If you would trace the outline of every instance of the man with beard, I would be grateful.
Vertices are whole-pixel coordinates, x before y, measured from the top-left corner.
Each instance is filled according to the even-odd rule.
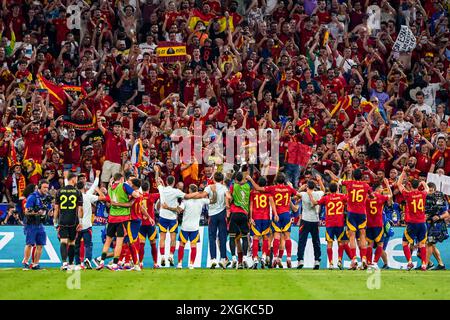
[[[50,127],[40,129],[39,120],[35,120],[24,126],[22,130],[24,141],[25,146],[24,155],[23,159],[33,159],[40,164],[42,161],[42,147],[44,144],[44,138],[49,132],[55,128],[55,122],[53,119],[50,123]]]

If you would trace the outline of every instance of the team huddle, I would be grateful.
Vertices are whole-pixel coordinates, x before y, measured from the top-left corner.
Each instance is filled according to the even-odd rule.
[[[318,215],[322,205],[325,209],[325,218],[328,264],[333,270],[333,243],[337,240],[338,250],[337,268],[343,269],[344,250],[351,261],[350,270],[376,268],[385,250],[385,220],[384,206],[391,204],[393,195],[388,181],[371,186],[362,180],[362,170],[354,169],[351,180],[331,182],[326,189],[319,175],[316,182],[310,179],[297,190],[288,182],[283,172],[276,175],[273,185],[269,185],[266,178],[260,177],[256,183],[246,170],[234,174],[233,180],[226,185],[222,173],[216,172],[204,190],[199,191],[198,186],[194,184],[189,185],[187,194],[175,187],[175,177],[169,176],[164,181],[156,174],[157,193],[149,193],[150,183],[130,174],[125,177],[119,172],[112,177],[106,195],[98,187],[98,178],[88,190],[84,181],[79,181],[76,174],[68,173],[65,187],[61,188],[56,196],[54,211],[54,222],[58,229],[63,270],[78,268],[140,271],[143,267],[146,241],[150,242],[154,268],[167,265],[174,266],[177,235],[179,243],[177,262],[177,268],[182,268],[186,244],[190,244],[189,268],[193,269],[199,240],[200,218],[205,205],[208,209],[208,231],[211,267],[232,268],[283,268],[282,258],[286,252],[286,267],[292,268],[292,255],[291,226],[297,218],[300,226],[299,250],[297,256],[299,269],[304,266],[303,258],[308,232],[312,235],[316,261],[313,269],[320,269],[320,245],[314,240],[318,235],[318,224],[311,224],[308,217]],[[427,228],[425,206],[430,189],[426,182],[407,181],[404,169],[397,184],[405,202],[405,229],[402,243],[408,270],[413,268],[411,253],[416,248],[422,262],[421,269],[426,271],[430,254],[427,250]],[[92,233],[91,229],[92,205],[99,201],[106,201],[110,206],[108,221],[103,237],[104,246],[100,257],[92,260]],[[84,240],[86,260],[80,261],[80,239]],[[447,209],[440,211],[437,219],[444,219],[449,215]],[[170,249],[166,255],[166,237],[170,237]],[[228,258],[226,244],[228,238],[232,258]],[[357,246],[361,262],[358,266]],[[217,258],[217,244],[220,252],[220,259]],[[178,216],[182,214],[180,230]],[[156,245],[159,232],[159,251]],[[159,211],[159,217],[155,217],[155,210]],[[112,263],[104,263],[112,257]],[[250,262],[246,255],[251,255]]]

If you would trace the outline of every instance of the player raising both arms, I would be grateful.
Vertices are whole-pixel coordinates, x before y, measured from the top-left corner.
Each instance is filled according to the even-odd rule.
[[[276,212],[273,216],[272,226],[274,230],[273,251],[273,257],[272,267],[276,267],[277,265],[282,269],[281,258],[279,255],[280,241],[282,234],[284,237],[287,256],[287,267],[291,268],[291,263],[292,243],[290,237],[291,224],[292,224],[290,212],[291,196],[296,196],[301,197],[300,193],[290,186],[285,184],[286,178],[283,173],[278,173],[275,179],[276,185],[263,187],[259,186],[251,177],[246,178],[251,182],[255,189],[257,191],[270,193],[274,199]]]
[[[387,196],[382,194],[383,189],[383,185],[379,184],[373,187],[374,192],[369,196],[366,203],[367,221],[367,225],[366,236],[368,245],[367,248],[367,254],[368,264],[376,269],[378,266],[378,262],[383,252],[384,240],[384,230],[383,213],[385,202],[392,200],[392,193],[387,178],[384,178],[384,183],[387,187],[389,192]],[[375,255],[372,266],[372,249],[374,244],[376,245]]]
[[[422,262],[421,270],[426,271],[427,263],[427,254],[426,249],[427,231],[425,209],[425,203],[429,188],[425,181],[420,182],[415,179],[411,182],[412,191],[407,191],[403,185],[403,182],[407,173],[407,167],[405,167],[398,181],[398,187],[406,202],[405,215],[406,228],[404,232],[402,245],[405,256],[408,262],[407,269],[411,270],[414,266],[412,262],[410,245],[413,245],[415,240],[418,243]],[[422,185],[425,191],[418,191],[420,185]]]
[[[262,237],[263,241],[261,264],[261,268],[264,268],[269,261],[265,261],[270,258],[269,239],[268,235],[270,232],[271,219],[270,221],[270,209],[272,209],[272,215],[277,215],[275,204],[271,194],[259,191],[252,190],[250,194],[250,218],[251,234],[253,238],[252,251],[253,264],[251,269],[257,269],[259,242]],[[267,184],[267,179],[261,176],[258,181],[258,185],[264,188]]]
[[[320,205],[325,205],[326,214],[325,219],[326,230],[327,252],[329,265],[329,269],[333,269],[333,242],[335,238],[338,243],[338,261],[337,265],[339,269],[343,268],[342,260],[344,249],[344,245],[341,240],[345,233],[345,228],[344,230],[345,223],[344,206],[347,200],[347,195],[338,193],[338,185],[332,182],[329,186],[330,194],[323,197],[316,203]]]
[[[365,231],[367,222],[366,211],[366,203],[368,195],[371,191],[371,187],[366,182],[362,182],[362,171],[359,169],[355,169],[352,174],[354,180],[348,180],[344,181],[340,180],[340,183],[346,187],[348,199],[347,200],[347,220],[348,234],[350,242],[351,257],[352,261],[350,268],[355,271],[357,267],[356,246],[356,233],[358,229],[360,234],[359,243],[360,252],[362,263],[362,269],[367,269],[367,262],[366,253],[367,249],[366,236],[366,231]]]
[[[56,197],[54,212],[54,224],[58,226],[58,233],[60,240],[60,249],[61,257],[63,262],[61,270],[66,270],[69,268],[68,264],[72,266],[75,255],[75,243],[77,232],[82,230],[83,206],[83,197],[80,191],[76,189],[77,179],[77,175],[71,172],[67,175],[68,184],[60,189]],[[69,259],[69,263],[67,263],[67,256]]]

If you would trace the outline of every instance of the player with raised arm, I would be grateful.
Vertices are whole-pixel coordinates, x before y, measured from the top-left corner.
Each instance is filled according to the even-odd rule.
[[[333,241],[336,240],[338,244],[338,260],[337,265],[339,269],[343,270],[343,265],[342,261],[344,249],[344,245],[341,240],[345,233],[345,222],[344,207],[347,200],[347,195],[338,193],[338,186],[336,183],[332,182],[329,186],[330,193],[322,197],[317,203],[317,204],[325,206],[325,214],[326,212],[325,220],[326,230],[327,252],[329,265],[329,269],[333,269]]]
[[[68,270],[73,265],[75,254],[75,243],[77,232],[82,230],[83,206],[83,197],[80,191],[76,189],[77,179],[77,175],[71,171],[67,176],[68,184],[59,190],[56,196],[54,214],[54,224],[58,226],[58,235],[60,239],[60,250],[62,262],[61,270]],[[67,258],[69,258],[69,262],[67,262]]]
[[[145,244],[147,237],[150,242],[152,257],[153,258],[154,268],[159,268],[158,261],[158,250],[156,241],[157,237],[157,231],[155,223],[155,215],[154,206],[156,202],[159,198],[159,193],[149,193],[150,188],[150,184],[148,181],[144,181],[141,186],[143,194],[142,194],[140,202],[140,207],[142,215],[142,223],[139,232],[140,243],[139,244],[139,251],[140,263],[139,265],[142,270],[145,250]]]
[[[383,188],[382,184],[375,185],[373,188],[373,193],[368,197],[366,205],[367,219],[367,225],[366,236],[368,245],[367,248],[367,253],[368,265],[376,269],[378,268],[378,262],[383,252],[384,240],[384,229],[383,212],[385,203],[392,200],[392,193],[387,178],[384,178],[384,183],[387,187],[390,195],[382,195]],[[375,254],[372,265],[372,250],[374,243],[376,247]]]
[[[176,238],[178,227],[177,213],[165,208],[161,207],[160,212],[160,216],[158,225],[160,234],[160,240],[159,245],[161,257],[161,266],[165,266],[166,262],[165,249],[165,242],[167,231],[170,235],[170,254],[168,258],[170,266],[174,266],[174,260],[173,256],[176,248]],[[201,198],[198,192],[187,194],[176,188],[174,188],[176,180],[174,176],[168,176],[166,180],[168,186],[164,186],[162,179],[158,177],[156,180],[161,203],[165,203],[168,207],[173,208],[179,207],[178,199],[186,199]]]
[[[281,235],[284,235],[287,258],[287,266],[291,268],[291,263],[292,243],[290,237],[290,233],[292,221],[290,214],[290,210],[291,196],[296,196],[301,197],[300,193],[290,186],[286,184],[286,176],[282,173],[278,173],[275,179],[275,185],[262,187],[257,184],[251,177],[246,177],[252,184],[256,191],[265,192],[271,194],[275,202],[276,212],[273,216],[272,226],[274,230],[273,251],[273,256],[272,267],[276,267],[277,265],[281,268],[283,267],[281,263],[281,258],[277,256],[279,252]]]
[[[248,238],[247,236],[249,232],[248,217],[250,206],[250,195],[251,187],[245,177],[243,172],[238,172],[235,176],[235,182],[231,185],[230,190],[231,199],[227,198],[227,218],[229,218],[229,228],[228,230],[230,238],[230,249],[233,256],[233,263],[235,260],[235,253],[237,248],[238,254],[238,262],[237,269],[244,269],[244,254],[246,254],[248,250]],[[240,243],[242,238],[242,244]]]
[[[116,238],[116,244],[114,248],[114,253],[113,264],[107,268],[115,272],[119,270],[118,264],[122,249],[123,242],[126,231],[126,227],[130,217],[130,208],[133,203],[131,199],[136,199],[140,197],[140,194],[138,190],[140,183],[139,179],[133,179],[132,184],[138,189],[133,189],[131,186],[124,182],[124,176],[120,173],[115,173],[111,181],[108,190],[108,194],[111,201],[111,205],[108,220],[106,238],[102,251],[101,259],[97,268],[97,270],[103,269],[105,260],[109,249],[114,237]]]
[[[252,246],[252,254],[253,262],[252,269],[257,269],[258,259],[259,244],[261,237],[263,243],[262,247],[261,268],[263,269],[268,262],[266,259],[270,259],[269,240],[268,234],[270,233],[271,219],[270,220],[271,208],[272,210],[272,215],[277,215],[276,207],[271,194],[270,193],[253,190],[250,193],[250,218],[251,236],[253,237]],[[267,179],[261,176],[258,181],[258,185],[264,188],[267,184]]]
[[[373,191],[367,183],[362,181],[362,171],[359,169],[355,169],[352,174],[353,180],[347,180],[345,181],[339,180],[340,183],[346,187],[348,199],[347,200],[347,221],[348,233],[350,245],[352,263],[349,269],[356,270],[357,266],[356,247],[356,234],[358,230],[360,235],[359,242],[360,253],[362,262],[361,269],[367,269],[367,261],[366,254],[367,250],[366,233],[367,216],[366,215],[366,203],[368,195]]]
[[[405,211],[405,216],[406,228],[404,232],[402,245],[405,256],[408,262],[407,269],[411,270],[414,266],[412,262],[410,245],[413,245],[415,240],[418,243],[422,265],[421,269],[426,272],[427,264],[427,254],[426,250],[427,232],[425,208],[425,203],[429,188],[425,181],[420,182],[416,179],[412,180],[411,184],[412,190],[408,192],[403,185],[403,182],[407,173],[408,167],[405,167],[400,176],[398,182],[398,188],[406,202]],[[425,191],[418,191],[421,184]]]
[[[185,247],[188,241],[190,242],[191,252],[190,251],[189,269],[193,269],[197,250],[197,244],[200,239],[199,230],[202,210],[204,205],[215,203],[217,199],[216,189],[216,185],[211,185],[211,189],[213,196],[211,200],[207,198],[207,193],[205,198],[183,200],[180,207],[183,211],[183,216],[179,235],[179,239],[180,244],[178,250],[178,263],[177,268],[181,270]],[[194,183],[189,186],[189,193],[198,193],[198,188]],[[166,203],[162,203],[160,207],[176,212],[180,211],[175,208],[168,207]]]

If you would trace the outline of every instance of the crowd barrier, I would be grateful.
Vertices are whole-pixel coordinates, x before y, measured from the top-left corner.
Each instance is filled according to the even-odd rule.
[[[21,267],[25,242],[25,237],[22,226],[0,226],[0,268],[8,268]],[[47,244],[43,251],[41,262],[41,267],[59,267],[61,263],[59,251],[59,244],[56,229],[50,225],[45,227],[47,235]],[[402,243],[403,227],[396,227],[394,230],[394,236],[390,238],[389,243],[386,249],[389,261],[389,266],[394,269],[406,269],[406,260],[403,254]],[[210,266],[210,260],[208,236],[208,227],[200,227],[200,240],[197,246],[197,258],[194,265],[196,267],[206,268]],[[96,257],[100,255],[102,250],[101,231],[104,227],[102,226],[93,226],[93,256]],[[320,230],[321,250],[321,268],[327,268],[328,266],[326,251],[325,228],[321,226]],[[312,268],[314,263],[313,247],[310,237],[306,246],[305,257],[305,268]],[[291,236],[292,240],[292,259],[296,267],[297,254],[298,228],[293,226]],[[447,241],[438,245],[443,259],[445,263],[450,265],[450,249]],[[150,245],[147,240],[145,249],[144,266],[149,267],[153,265],[151,254]],[[188,265],[189,254],[184,254],[183,267]],[[350,262],[344,253],[344,267],[348,267]],[[337,244],[335,244],[334,252],[335,266],[337,261]],[[416,264],[419,260],[414,252],[413,261]],[[169,244],[170,239],[167,239],[166,252],[168,252]],[[282,259],[285,263],[286,254]],[[175,261],[177,256],[177,250],[175,253]],[[229,250],[228,243],[226,248]],[[228,254],[231,259],[229,251]]]

